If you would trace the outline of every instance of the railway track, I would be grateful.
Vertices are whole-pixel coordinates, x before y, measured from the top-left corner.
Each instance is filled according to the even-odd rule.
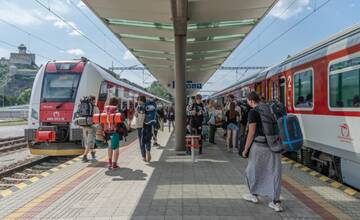
[[[0,154],[17,150],[23,148],[24,148],[28,145],[27,144],[25,141],[24,136],[16,136],[18,137],[2,138],[0,140]]]
[[[43,156],[35,159],[31,159],[19,165],[17,165],[0,172],[0,191],[8,189],[20,183],[28,181],[31,177],[40,177],[42,173],[51,169],[70,160],[75,157],[57,157]]]

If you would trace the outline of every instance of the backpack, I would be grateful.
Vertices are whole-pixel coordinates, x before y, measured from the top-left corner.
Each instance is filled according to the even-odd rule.
[[[299,150],[302,146],[303,142],[303,137],[299,121],[295,115],[284,115],[278,119],[276,115],[273,111],[270,104],[262,103],[255,107],[255,111],[259,113],[263,130],[265,136],[259,136],[255,138],[255,141],[264,142],[268,144],[271,151],[275,153],[295,152]]]
[[[93,115],[94,107],[91,101],[91,98],[86,96],[80,100],[80,104],[78,105],[77,116],[80,117],[92,117]]]
[[[270,107],[272,112],[275,116],[277,120],[286,115],[287,114],[285,106],[283,103],[276,101],[274,101],[270,103]]]
[[[157,113],[156,110],[157,107],[155,102],[150,101],[145,103],[145,115],[144,124],[148,125],[152,125],[152,126],[156,124]]]
[[[103,129],[106,134],[110,134],[116,132],[117,130],[117,124],[113,123],[104,123],[103,128]],[[113,106],[109,105],[104,107],[104,113],[105,113],[109,115],[113,114],[117,112],[117,106]]]
[[[92,118],[94,111],[94,106],[91,101],[91,98],[86,96],[80,100],[79,106],[78,104],[78,109],[75,115],[76,117],[75,121],[74,119],[75,124],[79,125],[80,126],[91,126],[93,123]]]

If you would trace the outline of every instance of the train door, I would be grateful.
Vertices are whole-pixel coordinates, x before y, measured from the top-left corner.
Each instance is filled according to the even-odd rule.
[[[284,104],[285,106],[286,104],[286,82],[285,78],[280,78],[279,83],[279,91],[280,89],[279,94],[280,92],[279,97],[280,102]]]
[[[100,87],[99,95],[97,105],[101,113],[103,111],[105,104],[106,101],[108,96],[108,83],[104,81],[104,83],[103,81]]]

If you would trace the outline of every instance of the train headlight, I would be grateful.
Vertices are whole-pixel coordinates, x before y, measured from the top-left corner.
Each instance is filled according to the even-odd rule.
[[[38,120],[38,113],[35,109],[31,109],[31,118],[32,118],[36,120]]]

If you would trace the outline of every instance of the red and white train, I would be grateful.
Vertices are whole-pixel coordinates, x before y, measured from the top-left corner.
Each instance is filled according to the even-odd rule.
[[[103,110],[106,100],[113,96],[118,97],[121,101],[121,108],[127,107],[127,116],[130,121],[133,116],[135,99],[140,95],[144,95],[148,98],[156,98],[161,102],[168,103],[168,101],[155,96],[140,87],[123,80],[118,79],[114,73],[84,58],[79,60],[67,61],[51,61],[41,67],[37,74],[34,82],[30,101],[28,121],[28,127],[25,131],[25,138],[32,154],[57,156],[68,155],[77,155],[82,154],[84,149],[82,145],[82,128],[74,123],[75,113],[82,97],[91,95],[96,97],[96,103],[100,111]]]
[[[228,88],[213,95],[212,98],[221,99],[230,93],[243,100],[249,91],[256,91],[268,100],[276,99],[284,103],[289,113],[297,115],[300,120],[305,140],[304,147],[296,156],[299,160],[348,184],[360,188],[360,68],[360,25],[356,25],[294,56],[287,59],[281,63],[243,80]]]

